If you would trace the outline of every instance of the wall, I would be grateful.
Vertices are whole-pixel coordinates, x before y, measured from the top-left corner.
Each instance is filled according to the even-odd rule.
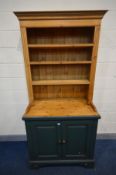
[[[116,1],[114,0],[65,0],[57,0],[59,1],[51,0],[42,1],[36,0],[0,0],[0,135],[15,135],[25,134],[24,122],[21,119],[23,113],[25,108],[28,103],[27,89],[25,76],[23,56],[22,53],[22,49],[20,32],[18,20],[13,13],[13,11],[24,11],[28,10],[32,11],[45,10],[86,10],[109,9],[102,22],[102,26],[100,40],[96,77],[94,95],[94,102],[96,105],[98,110],[103,118],[99,122],[98,133],[116,133],[116,21]]]

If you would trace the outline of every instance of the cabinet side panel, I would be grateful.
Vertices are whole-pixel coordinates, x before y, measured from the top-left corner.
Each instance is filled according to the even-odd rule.
[[[92,61],[90,73],[90,82],[88,94],[88,103],[89,105],[92,101],[93,96],[94,82],[96,69],[97,55],[98,50],[99,38],[100,28],[100,24],[99,26],[95,26],[94,37],[94,45],[92,55]]]
[[[88,130],[88,139],[87,137],[88,140],[86,148],[88,151],[87,152],[87,156],[91,158],[92,160],[94,158],[94,154],[95,148],[96,139],[97,131],[98,119],[94,120],[93,120],[91,125],[89,125]]]
[[[32,82],[31,77],[30,67],[29,62],[29,54],[28,49],[27,45],[28,47],[27,43],[27,39],[26,28],[22,27],[21,28],[21,34],[22,38],[23,50],[24,59],[25,65],[26,77],[28,89],[29,102],[31,102],[33,99]]]

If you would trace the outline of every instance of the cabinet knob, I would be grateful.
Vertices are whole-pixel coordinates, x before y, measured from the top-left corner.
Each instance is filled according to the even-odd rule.
[[[58,142],[60,144],[66,144],[66,140],[62,139],[64,140],[59,139]]]
[[[62,144],[62,142],[60,138],[58,141],[59,144]]]
[[[62,141],[62,144],[66,144],[66,140],[64,138]]]
[[[60,126],[61,124],[62,123],[57,123],[57,126]]]

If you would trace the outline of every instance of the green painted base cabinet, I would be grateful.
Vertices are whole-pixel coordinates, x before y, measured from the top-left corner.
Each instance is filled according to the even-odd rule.
[[[81,117],[54,117],[40,118],[42,117],[31,118],[27,118],[24,116],[26,127],[27,136],[29,153],[29,162],[32,167],[37,167],[50,164],[52,165],[55,164],[79,164],[84,165],[88,167],[94,167],[94,151],[96,136],[97,124],[99,116],[93,116],[89,117],[85,116]]]

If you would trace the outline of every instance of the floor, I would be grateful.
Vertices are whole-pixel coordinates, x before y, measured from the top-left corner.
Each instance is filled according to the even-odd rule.
[[[34,169],[34,170],[29,168],[28,165],[27,160],[28,162],[27,143],[25,142],[0,142],[0,175],[79,175],[116,175],[116,140],[97,140],[96,147],[95,155],[96,161],[96,168],[94,169],[89,169],[79,166],[55,166],[43,167],[39,169]]]

